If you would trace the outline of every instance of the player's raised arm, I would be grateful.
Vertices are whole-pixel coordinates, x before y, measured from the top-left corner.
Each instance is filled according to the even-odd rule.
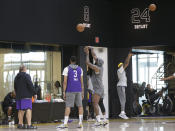
[[[130,60],[133,54],[130,52],[129,53],[126,59],[125,60],[123,67],[125,69],[128,67]]]
[[[96,72],[100,72],[99,71],[98,67],[90,62],[89,57],[89,49],[90,48],[86,47],[85,46],[84,51],[86,54],[86,63],[88,66],[90,68]]]

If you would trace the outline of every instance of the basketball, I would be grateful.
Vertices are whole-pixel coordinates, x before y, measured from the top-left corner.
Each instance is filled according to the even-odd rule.
[[[79,32],[83,32],[85,28],[86,27],[82,24],[78,24],[76,27],[77,31]]]
[[[156,6],[155,4],[150,4],[149,7],[150,12],[151,11],[155,11],[157,7]]]

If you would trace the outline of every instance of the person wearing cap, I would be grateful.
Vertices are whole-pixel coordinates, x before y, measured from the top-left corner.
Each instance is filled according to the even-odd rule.
[[[92,47],[85,47],[84,50],[86,54],[86,62],[87,66],[93,70],[92,73],[91,79],[93,87],[93,90],[94,92],[92,100],[93,102],[94,111],[96,115],[96,124],[95,122],[94,126],[106,125],[107,123],[107,121],[103,121],[103,123],[100,119],[99,109],[98,105],[99,107],[99,102],[100,98],[103,98],[104,96],[104,87],[102,79],[103,73],[103,67],[104,61],[100,58],[97,57]],[[91,63],[89,59],[89,48],[91,51],[91,53],[94,60],[95,60],[95,64]]]
[[[125,108],[126,98],[125,89],[127,86],[127,79],[125,70],[128,66],[131,58],[133,54],[131,53],[130,52],[125,60],[125,61],[123,64],[122,62],[118,64],[118,66],[117,75],[119,80],[117,84],[117,90],[121,106],[121,114],[120,112],[119,117],[123,118],[124,119],[128,119],[127,115],[126,117]]]

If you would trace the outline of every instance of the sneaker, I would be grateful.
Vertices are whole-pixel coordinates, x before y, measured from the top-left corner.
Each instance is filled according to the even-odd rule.
[[[109,123],[108,120],[104,120],[103,122],[103,126],[105,126]]]
[[[127,114],[120,113],[119,116],[120,117],[123,119],[130,119],[125,115]]]
[[[68,124],[69,123],[73,122],[73,120],[68,120]]]
[[[91,126],[94,127],[98,127],[104,124],[103,123],[102,121],[98,122],[97,121]]]
[[[15,123],[14,119],[13,121],[12,119],[11,124],[14,125]]]
[[[83,128],[83,124],[81,123],[79,123],[77,128]]]
[[[62,124],[56,127],[58,129],[63,129],[68,128],[68,125],[66,124]]]
[[[17,127],[19,129],[25,129],[25,126],[21,124],[18,124]]]
[[[37,129],[37,127],[32,125],[27,125],[27,128],[25,129]]]

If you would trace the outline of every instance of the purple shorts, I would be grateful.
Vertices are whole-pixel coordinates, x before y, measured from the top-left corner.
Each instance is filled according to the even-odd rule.
[[[23,99],[19,100],[16,100],[16,109],[19,110],[24,110],[31,109],[32,111],[32,99]]]

